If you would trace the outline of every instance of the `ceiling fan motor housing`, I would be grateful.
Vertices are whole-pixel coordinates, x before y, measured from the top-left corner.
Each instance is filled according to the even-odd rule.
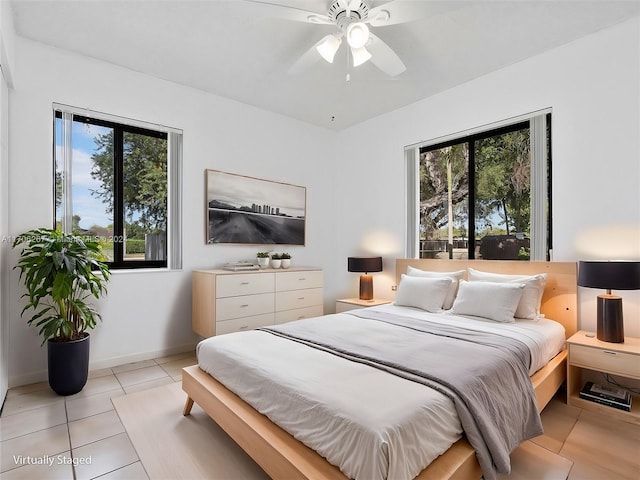
[[[360,1],[357,9],[351,9],[347,17],[347,10],[343,5],[344,1],[337,0],[330,5],[327,14],[330,19],[335,22],[338,27],[343,32],[349,24],[357,22],[362,22],[367,19],[370,7],[367,1],[363,0]]]

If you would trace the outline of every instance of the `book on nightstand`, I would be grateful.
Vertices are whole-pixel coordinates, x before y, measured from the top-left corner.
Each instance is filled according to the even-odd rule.
[[[615,408],[626,411],[631,411],[631,406],[632,398],[629,392],[623,389],[602,385],[595,384],[592,382],[587,382],[579,393],[579,397],[584,399]]]
[[[259,270],[259,266],[250,262],[236,262],[234,263],[228,263],[223,266],[223,270],[236,271],[246,271]]]

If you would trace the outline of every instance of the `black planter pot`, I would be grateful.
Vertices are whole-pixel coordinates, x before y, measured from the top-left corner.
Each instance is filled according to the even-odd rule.
[[[86,383],[88,375],[89,354],[90,346],[90,337],[87,332],[85,337],[81,339],[67,342],[57,342],[50,340],[47,342],[48,348],[48,365],[49,385],[57,394],[66,396],[80,392]]]

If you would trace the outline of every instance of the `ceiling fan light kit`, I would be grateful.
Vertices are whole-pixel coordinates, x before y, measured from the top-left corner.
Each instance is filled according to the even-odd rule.
[[[406,70],[405,65],[395,52],[382,40],[371,32],[369,26],[378,27],[403,23],[409,20],[397,14],[403,7],[396,4],[391,0],[371,9],[368,0],[335,0],[330,3],[326,14],[255,0],[248,0],[271,6],[289,20],[300,21],[312,24],[333,25],[337,26],[337,32],[326,36],[314,45],[294,63],[290,69],[290,73],[299,73],[314,63],[313,57],[318,54],[329,63],[333,63],[336,54],[342,42],[344,36],[351,51],[352,65],[356,67],[365,63],[370,60],[378,68],[390,76],[397,76]]]
[[[365,23],[358,22],[348,24],[346,31],[346,35],[348,43],[352,48],[356,49],[364,47],[368,42],[370,37],[370,33],[368,28]]]
[[[351,48],[351,51],[353,59],[353,66],[356,67],[368,61],[373,56],[363,47],[358,48]]]
[[[317,44],[316,49],[321,56],[329,63],[333,63],[333,61],[337,51],[341,44],[342,40],[341,38],[334,35],[329,35],[325,37]]]

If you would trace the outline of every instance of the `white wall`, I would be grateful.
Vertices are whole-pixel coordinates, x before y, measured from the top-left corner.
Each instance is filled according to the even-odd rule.
[[[52,187],[52,101],[179,128],[184,130],[183,270],[176,272],[113,272],[107,297],[100,306],[104,322],[92,333],[91,368],[97,368],[191,348],[197,340],[190,327],[191,307],[190,272],[196,268],[220,268],[226,261],[255,258],[256,246],[205,245],[205,169],[210,168],[307,186],[307,230],[305,247],[286,247],[296,265],[322,265],[330,246],[322,241],[323,226],[327,224],[334,201],[325,195],[325,186],[331,183],[331,169],[325,166],[332,158],[329,139],[334,133],[242,104],[56,49],[17,37],[16,42],[15,88],[11,93],[11,125],[9,198],[9,234],[15,235],[32,228],[52,225],[53,200]],[[36,329],[28,327],[20,316],[22,291],[16,271],[9,273],[7,301],[9,305],[8,318],[11,324],[10,384],[20,384],[45,378],[46,360]],[[17,257],[12,251],[10,261],[13,265]]]
[[[339,219],[346,242],[337,246],[338,257],[360,252],[385,254],[385,272],[374,276],[377,297],[390,297],[394,274],[392,258],[404,255],[405,205],[403,146],[469,129],[548,107],[552,107],[553,183],[553,252],[555,261],[572,261],[603,258],[640,259],[640,68],[640,20],[636,18],[444,92],[440,94],[353,127],[339,134],[343,169],[333,189],[341,194],[340,203],[354,207]],[[623,291],[626,335],[640,337],[640,293]],[[580,327],[595,331],[595,296],[603,292],[580,289]],[[353,290],[353,280],[343,275],[337,280],[341,291]],[[381,242],[375,246],[364,245],[373,237]]]
[[[7,310],[9,302],[6,295],[7,273],[7,257],[9,253],[8,226],[8,162],[9,123],[8,118],[9,107],[8,90],[12,83],[14,32],[12,16],[7,2],[0,2],[0,139],[0,406],[3,402],[8,388],[9,360],[8,350],[9,342],[9,324]]]

